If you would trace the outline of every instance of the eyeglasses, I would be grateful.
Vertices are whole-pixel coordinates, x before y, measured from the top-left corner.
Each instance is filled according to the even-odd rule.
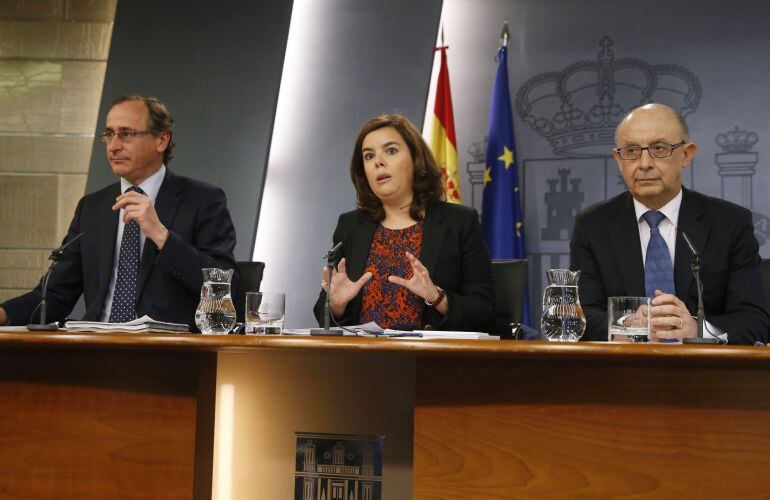
[[[99,138],[103,143],[107,144],[111,142],[113,138],[117,136],[121,142],[130,142],[138,136],[150,134],[154,135],[159,133],[162,131],[157,130],[137,131],[129,129],[124,129],[117,132],[111,131],[106,131],[99,134]]]
[[[622,160],[637,160],[641,158],[643,151],[647,150],[650,156],[650,157],[660,159],[670,157],[675,149],[685,144],[686,144],[685,140],[676,144],[656,143],[646,147],[634,146],[630,146],[622,148],[616,148],[615,150]]]

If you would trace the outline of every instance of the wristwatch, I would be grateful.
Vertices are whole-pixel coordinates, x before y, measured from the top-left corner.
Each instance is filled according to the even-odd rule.
[[[429,306],[434,308],[438,306],[442,301],[446,295],[445,291],[441,288],[437,286],[435,286],[436,289],[438,293],[438,295],[434,301],[430,301],[426,299],[425,300],[425,304]]]

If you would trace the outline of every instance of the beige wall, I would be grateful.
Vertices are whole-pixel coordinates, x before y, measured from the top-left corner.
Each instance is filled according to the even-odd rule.
[[[0,302],[34,287],[47,266],[47,256],[65,235],[75,207],[84,191],[110,43],[116,0],[0,0]]]

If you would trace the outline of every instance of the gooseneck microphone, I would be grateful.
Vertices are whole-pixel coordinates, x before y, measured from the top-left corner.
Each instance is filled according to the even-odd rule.
[[[323,328],[314,328],[310,330],[310,335],[317,336],[341,336],[343,331],[331,330],[330,327],[331,310],[330,306],[331,284],[331,279],[335,264],[337,252],[343,247],[343,242],[339,242],[331,248],[323,257],[326,261],[325,265],[328,270],[328,280],[323,312]]]
[[[56,323],[47,324],[46,320],[46,297],[48,282],[52,272],[64,250],[81,237],[85,233],[81,232],[58,248],[53,250],[49,257],[52,262],[43,278],[41,293],[41,300],[38,306],[40,310],[40,324],[31,323],[26,326],[29,331],[47,331],[59,329]]]
[[[691,269],[696,282],[697,292],[697,312],[696,316],[697,324],[697,338],[688,338],[682,339],[683,343],[706,343],[711,344],[720,342],[720,339],[709,332],[714,338],[704,338],[703,332],[704,330],[705,315],[703,303],[703,285],[700,276],[700,255],[692,241],[685,232],[681,232],[682,236],[689,249],[692,254]]]

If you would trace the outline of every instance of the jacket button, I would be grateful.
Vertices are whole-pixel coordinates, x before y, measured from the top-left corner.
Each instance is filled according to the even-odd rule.
[[[423,330],[432,330],[433,328],[434,327],[430,324],[426,324],[423,328]]]

